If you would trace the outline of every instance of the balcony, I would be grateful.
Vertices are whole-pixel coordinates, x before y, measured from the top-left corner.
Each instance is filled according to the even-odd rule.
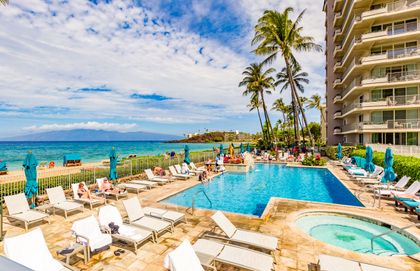
[[[340,6],[342,5],[340,4],[344,1],[342,0],[335,0],[333,7],[334,12],[335,11],[338,11]]]
[[[336,26],[338,22],[342,17],[342,12],[337,12],[335,15],[333,23],[334,26]]]
[[[333,88],[336,88],[338,84],[341,84],[342,80],[341,78],[338,78],[334,80],[333,84]]]
[[[420,107],[420,95],[404,95],[400,96],[390,96],[385,98],[375,99],[365,99],[362,103],[358,102],[353,103],[347,106],[342,109],[342,116],[346,115],[352,111],[359,111],[365,109],[369,109],[389,107],[410,106]]]
[[[342,99],[342,98],[341,94],[337,94],[334,98],[333,103],[336,103],[341,101]]]
[[[341,134],[342,132],[342,131],[341,127],[335,127],[333,131],[334,135]]]
[[[405,1],[400,1],[386,4],[386,6],[382,8],[366,11],[361,14],[362,19],[367,19],[370,17],[379,15],[383,15],[388,13],[397,12],[420,6],[420,1],[411,1],[403,0]]]
[[[416,47],[408,47],[410,48],[397,49],[393,50],[389,50],[384,53],[380,54],[373,54],[369,56],[363,57],[361,59],[361,63],[364,64],[372,62],[380,61],[385,60],[390,60],[404,58],[409,57],[420,56],[420,48]]]
[[[338,118],[342,116],[342,112],[340,111],[336,111],[338,112],[335,112],[333,116],[335,120],[337,118]]]
[[[375,122],[369,121],[352,124],[346,125],[344,127],[342,133],[350,133],[354,132],[356,133],[362,131],[373,131],[391,130],[389,129],[398,130],[420,130],[420,119],[398,119],[396,120],[390,120],[379,122]]]
[[[393,83],[396,82],[413,81],[420,80],[420,72],[418,71],[408,71],[406,72],[397,72],[389,73],[383,76],[366,78],[361,81],[361,85],[364,86],[375,84]]]
[[[371,32],[364,34],[361,36],[362,42],[368,41],[377,38],[390,36],[399,35],[419,30],[419,26],[418,22],[409,22],[411,23],[407,23],[400,25],[392,27],[388,27],[387,29],[380,31]]]

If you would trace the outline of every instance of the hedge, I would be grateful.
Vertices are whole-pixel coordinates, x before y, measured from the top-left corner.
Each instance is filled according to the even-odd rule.
[[[409,184],[410,184],[416,180],[420,180],[420,158],[398,155],[394,155],[394,162],[393,167],[399,178],[405,175],[411,177]],[[384,167],[384,161],[385,153],[381,152],[374,152],[373,159],[374,164]],[[354,150],[351,155],[354,156],[358,156],[365,157],[366,151],[364,150]]]

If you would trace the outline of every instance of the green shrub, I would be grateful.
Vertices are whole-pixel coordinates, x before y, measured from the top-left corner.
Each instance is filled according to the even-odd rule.
[[[330,159],[332,159],[336,160],[337,158],[336,159],[337,150],[337,146],[328,146],[325,148],[326,154]],[[351,146],[342,146],[342,152],[343,156],[350,156],[353,151],[357,149],[357,147]]]
[[[393,166],[394,170],[400,179],[404,175],[411,177],[410,184],[416,180],[420,180],[420,158],[398,155],[394,155],[394,162]],[[384,163],[385,153],[381,152],[374,152],[373,159],[374,164],[384,167]],[[356,150],[352,152],[351,156],[358,156],[365,157],[365,150]]]
[[[319,157],[311,156],[306,156],[302,162],[302,165],[309,166],[322,166],[326,165],[327,162],[326,159]]]

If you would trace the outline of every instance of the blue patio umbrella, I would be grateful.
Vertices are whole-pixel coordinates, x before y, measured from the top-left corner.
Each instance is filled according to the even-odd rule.
[[[384,164],[385,169],[384,170],[384,176],[382,180],[384,182],[393,181],[396,179],[396,175],[393,169],[393,160],[394,160],[391,148],[387,148],[386,150]]]
[[[188,164],[189,165],[191,161],[189,156],[190,154],[190,150],[188,145],[185,145],[184,150],[184,162]]]
[[[240,147],[240,152],[241,154],[245,152],[243,144],[241,142]]]
[[[375,165],[373,163],[373,151],[371,147],[369,145],[366,149],[366,154],[365,158],[366,160],[366,164],[364,165],[364,169],[369,172],[371,173],[374,172],[375,168]]]
[[[340,142],[337,147],[337,151],[336,158],[340,160],[340,158],[341,160],[343,156],[342,151],[342,147]]]
[[[110,175],[109,173],[110,180],[116,180],[118,178],[117,175],[117,155],[116,151],[114,147],[112,147],[112,148],[109,155],[110,161]]]
[[[219,151],[220,149],[220,155],[223,156],[224,154],[224,149],[223,144],[220,144]]]
[[[247,152],[251,152],[251,147],[249,143],[248,143],[246,148]]]
[[[23,165],[26,178],[26,182],[24,192],[27,199],[32,198],[32,203],[31,207],[33,208],[35,207],[35,203],[34,199],[38,191],[37,175],[37,171],[36,167],[38,166],[38,162],[36,158],[32,153],[33,152],[29,151],[25,158],[24,162],[23,160]]]

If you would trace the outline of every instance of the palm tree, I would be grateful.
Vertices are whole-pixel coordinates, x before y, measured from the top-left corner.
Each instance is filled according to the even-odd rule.
[[[286,115],[287,107],[282,98],[279,98],[275,100],[272,106],[272,110],[274,110],[282,113],[283,117],[283,122],[286,123]]]
[[[293,82],[297,89],[302,93],[304,93],[304,88],[303,84],[307,84],[310,82],[307,78],[308,74],[305,72],[301,72],[301,68],[298,66],[293,66],[291,71],[292,75]],[[295,112],[299,119],[299,113],[302,113],[303,122],[307,128],[307,121],[305,113],[302,105],[306,103],[307,97],[299,97],[298,93],[293,94],[293,91],[292,94],[294,97],[292,100],[295,110]],[[289,78],[287,71],[287,68],[283,68],[277,75],[277,80],[275,86],[282,85],[280,92],[281,94],[285,90],[292,87],[291,86]],[[308,133],[311,144],[313,144],[313,139],[311,133]],[[296,125],[295,130],[299,128]],[[302,122],[298,122],[298,124],[300,123]],[[303,131],[303,126],[302,129]]]
[[[268,55],[263,63],[273,63],[279,53],[282,57],[286,65],[286,72],[289,82],[292,94],[292,100],[293,104],[301,104],[297,96],[296,86],[293,78],[292,69],[300,66],[293,54],[295,51],[299,52],[312,50],[321,51],[321,46],[315,43],[313,37],[309,36],[304,36],[300,24],[305,11],[301,12],[298,16],[295,21],[291,20],[289,15],[294,9],[288,6],[282,13],[274,10],[266,10],[255,27],[255,35],[252,41],[253,45],[258,44],[258,47],[253,51],[258,55]],[[295,139],[297,145],[299,142],[298,115],[296,109],[294,109],[295,129]]]
[[[6,5],[10,2],[8,0],[0,0],[0,4]]]
[[[246,89],[243,93],[244,96],[251,95],[251,100],[254,95],[258,95],[261,99],[261,101],[265,119],[265,124],[267,128],[267,139],[272,141],[272,128],[265,101],[264,94],[271,94],[271,91],[274,90],[274,78],[270,74],[276,71],[274,68],[270,68],[264,71],[263,70],[263,64],[254,63],[247,67],[243,73],[244,77],[242,81],[239,83],[239,87],[246,86]]]
[[[261,128],[261,131],[264,131],[264,128],[261,117],[260,110],[259,110],[262,104],[259,100],[259,96],[257,95],[253,95],[248,106],[250,109],[250,111],[257,110],[259,120]]]
[[[310,99],[309,99],[307,104],[307,108],[311,109],[315,109],[314,108],[320,111],[321,113],[322,107],[321,100],[321,96],[317,94],[313,94],[315,95],[312,95]],[[321,115],[322,119],[325,123],[325,116],[322,114]]]

